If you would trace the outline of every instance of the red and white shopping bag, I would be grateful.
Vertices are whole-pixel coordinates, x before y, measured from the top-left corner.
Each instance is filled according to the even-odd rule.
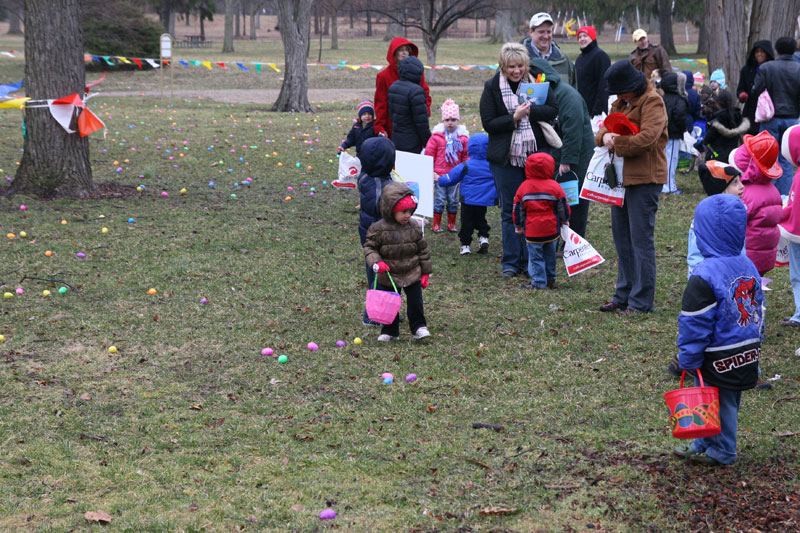
[[[565,225],[561,227],[561,235],[565,243],[563,254],[564,261],[567,271],[569,277],[589,269],[604,262],[604,258],[595,250],[591,244]]]

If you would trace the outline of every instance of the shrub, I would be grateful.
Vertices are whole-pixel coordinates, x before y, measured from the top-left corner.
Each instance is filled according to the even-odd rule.
[[[159,37],[164,31],[162,25],[146,16],[140,7],[132,3],[121,0],[82,0],[84,44],[86,52],[90,54],[131,57],[159,58]]]

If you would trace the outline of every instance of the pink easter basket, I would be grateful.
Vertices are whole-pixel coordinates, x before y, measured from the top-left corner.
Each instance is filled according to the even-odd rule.
[[[389,324],[393,323],[398,313],[401,306],[401,297],[393,280],[387,271],[387,275],[392,284],[395,292],[387,291],[377,290],[377,274],[375,278],[373,289],[368,290],[366,296],[366,311],[370,320],[383,324]]]

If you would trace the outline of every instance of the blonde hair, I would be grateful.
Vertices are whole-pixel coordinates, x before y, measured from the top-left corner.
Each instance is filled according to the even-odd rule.
[[[525,77],[528,73],[530,61],[527,49],[521,43],[508,42],[503,45],[500,52],[499,67],[504,76],[507,66],[512,63],[521,62],[524,67],[523,77]]]

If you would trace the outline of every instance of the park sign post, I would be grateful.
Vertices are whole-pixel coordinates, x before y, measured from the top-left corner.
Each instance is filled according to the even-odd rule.
[[[165,33],[160,36],[160,61],[161,71],[159,76],[160,80],[160,91],[162,96],[164,95],[163,84],[163,80],[164,60],[166,59],[170,61],[172,60],[172,38],[170,34]],[[170,68],[170,97],[173,98],[173,83],[174,77],[172,68]]]

